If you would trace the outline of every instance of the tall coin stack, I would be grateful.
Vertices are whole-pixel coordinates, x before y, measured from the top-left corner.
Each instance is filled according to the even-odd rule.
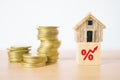
[[[60,42],[57,37],[58,33],[57,27],[55,26],[40,26],[38,29],[38,39],[41,40],[41,44],[37,51],[38,51],[38,55],[42,54],[46,54],[48,59],[47,63],[53,63],[57,62],[58,56],[58,49],[60,45]]]
[[[25,54],[29,54],[29,50],[31,49],[28,49],[32,46],[13,46],[9,48],[8,51],[8,57],[10,62],[22,62],[23,60],[23,55]]]

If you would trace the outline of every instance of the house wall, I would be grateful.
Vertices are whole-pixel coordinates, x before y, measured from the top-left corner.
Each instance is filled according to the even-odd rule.
[[[100,25],[96,22],[93,20],[93,25],[91,26],[92,25],[87,25],[87,21],[83,23],[79,29],[75,32],[76,36],[76,42],[87,42],[87,31],[93,31],[93,37],[92,38],[93,42],[101,42],[103,39],[103,31],[101,30],[103,30],[101,26],[102,25]]]

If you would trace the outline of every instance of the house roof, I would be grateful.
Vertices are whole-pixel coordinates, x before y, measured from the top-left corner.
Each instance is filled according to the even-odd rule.
[[[102,24],[97,18],[95,18],[90,12],[84,19],[77,24],[74,28],[74,30],[78,30],[82,25],[83,24],[85,24],[83,23],[90,19],[92,19],[96,21],[100,26],[101,24],[101,28],[102,26],[104,30],[105,26],[106,25]]]

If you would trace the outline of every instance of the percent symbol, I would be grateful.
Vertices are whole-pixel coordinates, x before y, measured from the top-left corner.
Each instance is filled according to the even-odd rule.
[[[91,52],[92,53],[93,53],[97,50],[98,46],[96,46],[92,51],[90,48],[88,52],[87,53],[85,49],[84,48],[81,52],[81,54],[85,56],[83,59],[84,60],[86,60],[87,56],[89,60],[93,60],[93,55],[89,53]]]

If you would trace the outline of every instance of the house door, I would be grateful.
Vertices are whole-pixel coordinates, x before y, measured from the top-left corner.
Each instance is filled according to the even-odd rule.
[[[87,42],[92,42],[93,31],[87,31]]]

